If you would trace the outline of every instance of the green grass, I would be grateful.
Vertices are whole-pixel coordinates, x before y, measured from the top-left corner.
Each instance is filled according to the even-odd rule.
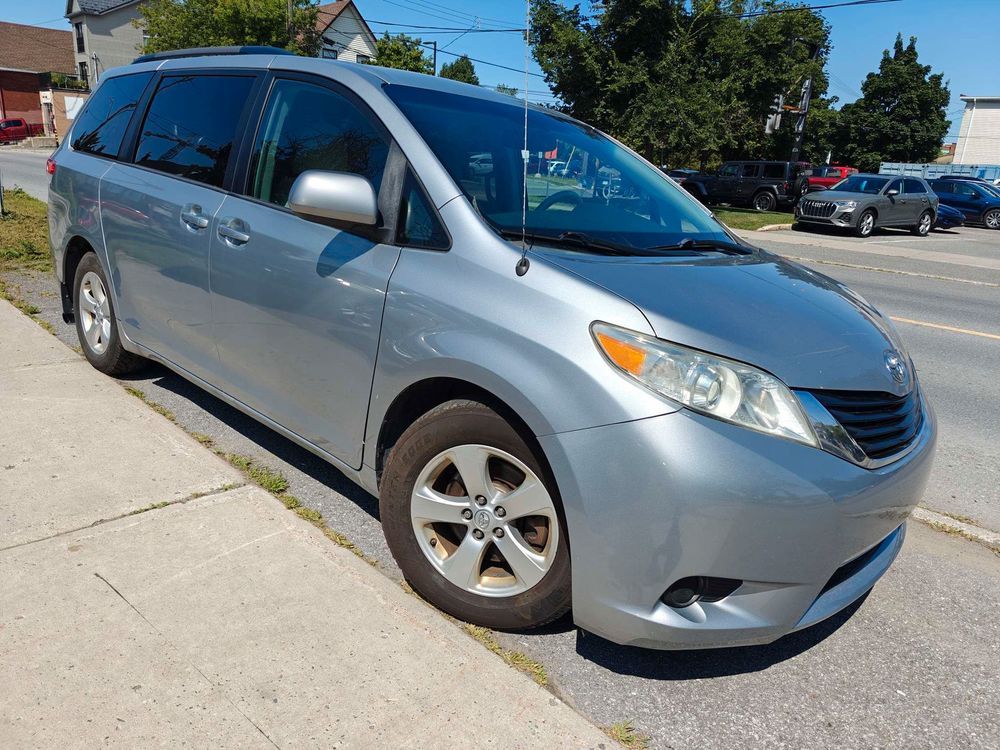
[[[749,230],[757,230],[763,226],[775,224],[791,224],[794,220],[793,214],[780,212],[758,212],[750,209],[728,208],[714,208],[713,212],[721,221],[732,229]]]
[[[4,190],[4,212],[0,218],[0,270],[27,269],[44,271],[51,270],[51,258],[49,250],[47,212],[45,203],[30,196],[21,189]]]
[[[501,646],[490,629],[466,623],[464,627],[467,633],[493,653],[499,656],[509,665],[532,678],[538,685],[545,687],[548,683],[547,673],[543,665],[522,652],[506,649]]]
[[[606,734],[621,745],[630,750],[646,750],[649,745],[649,738],[637,730],[631,722],[627,721],[622,721],[603,728]]]

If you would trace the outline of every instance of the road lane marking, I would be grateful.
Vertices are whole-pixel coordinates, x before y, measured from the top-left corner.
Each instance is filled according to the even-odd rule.
[[[947,331],[988,338],[996,340],[1000,340],[1000,334],[995,334],[941,324],[933,323],[894,316],[890,316],[891,320],[898,322]]]
[[[988,282],[984,281],[939,275],[884,268],[838,261],[816,259],[779,253],[783,257],[802,262],[836,266],[862,270],[872,271],[924,278],[935,280],[949,281],[988,287],[1000,288],[1000,283]]]

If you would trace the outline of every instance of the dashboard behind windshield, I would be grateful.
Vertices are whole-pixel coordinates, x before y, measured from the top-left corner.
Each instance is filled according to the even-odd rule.
[[[528,113],[528,150],[524,150],[524,103],[512,97],[510,103],[395,84],[385,86],[386,93],[399,106],[479,213],[497,230],[509,232],[521,230],[525,164],[527,168],[526,232],[537,237],[578,233],[595,240],[640,249],[677,244],[683,240],[732,242],[721,225],[698,206],[668,178],[593,128],[561,116],[531,108]]]

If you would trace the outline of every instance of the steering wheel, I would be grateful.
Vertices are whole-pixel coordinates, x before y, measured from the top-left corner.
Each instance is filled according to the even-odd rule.
[[[577,191],[565,189],[556,192],[545,198],[534,210],[539,211],[546,211],[554,205],[564,202],[573,203],[574,209],[582,203],[582,199]]]

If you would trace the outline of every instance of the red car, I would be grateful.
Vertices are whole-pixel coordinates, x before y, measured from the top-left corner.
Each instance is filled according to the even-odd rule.
[[[0,121],[0,143],[7,143],[19,141],[31,136],[44,135],[44,127],[40,124],[30,124],[22,118],[12,118]]]
[[[858,173],[858,169],[851,167],[822,165],[813,167],[803,173],[798,186],[798,194],[801,195],[810,192],[828,189],[850,175]]]

